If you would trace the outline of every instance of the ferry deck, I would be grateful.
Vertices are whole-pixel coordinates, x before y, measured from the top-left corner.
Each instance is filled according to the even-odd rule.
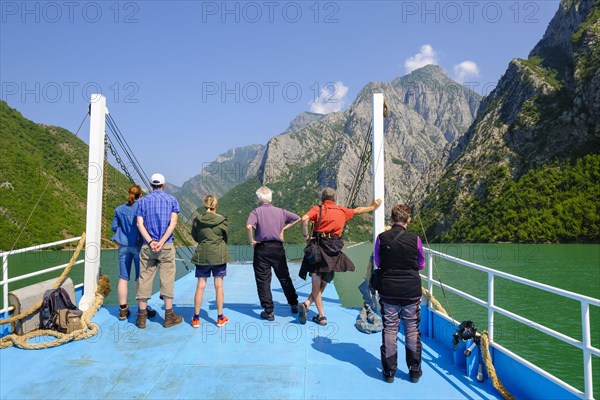
[[[394,383],[386,383],[382,378],[380,355],[381,333],[365,334],[353,327],[359,310],[341,307],[334,285],[328,285],[323,295],[325,312],[329,322],[325,327],[310,321],[316,310],[311,306],[306,325],[299,324],[296,316],[292,314],[277,280],[273,279],[272,289],[275,306],[275,321],[269,322],[261,319],[252,266],[230,264],[225,282],[225,313],[231,321],[221,329],[215,325],[217,316],[212,279],[208,281],[201,313],[201,327],[196,329],[189,325],[193,314],[193,298],[197,280],[191,272],[176,282],[174,306],[176,313],[184,316],[184,323],[167,329],[162,326],[164,313],[162,301],[156,293],[148,303],[159,312],[142,331],[135,326],[135,305],[128,320],[118,321],[118,306],[102,307],[93,319],[100,327],[99,334],[89,339],[45,350],[22,350],[15,347],[0,351],[0,399],[60,399],[80,398],[101,399],[347,399],[457,399],[502,398],[487,379],[481,384],[467,375],[465,365],[455,364],[451,346],[423,337],[423,376],[417,384],[409,382],[404,357],[403,335],[399,335],[398,371]],[[309,295],[310,283],[297,277],[298,266],[291,264],[290,270],[301,301]],[[422,318],[422,332],[427,324],[427,318]]]

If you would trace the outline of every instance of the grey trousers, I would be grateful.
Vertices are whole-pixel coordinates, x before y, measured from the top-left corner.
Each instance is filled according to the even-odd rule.
[[[387,376],[394,376],[397,369],[397,338],[400,320],[402,321],[404,327],[405,337],[405,343],[406,363],[409,370],[420,371],[421,367],[422,346],[421,343],[419,326],[420,322],[420,302],[405,306],[387,304],[380,300],[382,314],[383,324],[381,354],[383,373]]]

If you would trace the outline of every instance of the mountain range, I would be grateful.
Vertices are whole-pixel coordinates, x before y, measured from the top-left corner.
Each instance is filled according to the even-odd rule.
[[[428,183],[421,194],[426,231],[430,239],[449,241],[484,241],[545,242],[600,241],[600,220],[598,206],[600,191],[600,76],[600,2],[591,0],[577,1],[562,1],[544,36],[534,48],[527,59],[513,59],[494,91],[482,102],[475,121],[463,136],[450,147],[443,162],[434,167],[439,171]]]
[[[385,126],[386,215],[397,202],[406,202],[414,206],[414,231],[425,232],[426,239],[433,241],[487,242],[491,241],[534,242],[600,241],[600,219],[596,200],[600,197],[600,72],[600,3],[592,0],[563,0],[545,34],[526,59],[513,59],[493,92],[484,98],[448,77],[442,68],[431,64],[388,82],[367,83],[347,110],[326,115],[304,112],[292,120],[288,128],[270,139],[266,145],[256,144],[231,149],[207,165],[198,166],[201,172],[179,187],[168,186],[167,190],[178,197],[182,210],[182,232],[208,192],[219,196],[219,212],[230,218],[231,243],[247,243],[244,228],[249,211],[256,206],[254,192],[262,183],[274,189],[274,203],[301,215],[318,202],[320,190],[327,185],[337,190],[339,204],[350,206],[366,205],[372,200],[371,169],[362,167],[369,157],[372,93],[383,93],[388,110]],[[24,246],[81,234],[85,211],[85,184],[87,145],[63,128],[34,124],[0,101],[0,248],[5,249]],[[123,202],[129,181],[110,166],[106,211]],[[370,240],[370,215],[353,219],[345,234],[346,241]],[[299,229],[290,231],[286,240],[301,242]],[[28,215],[37,202],[42,213]],[[113,217],[109,210],[104,219]]]

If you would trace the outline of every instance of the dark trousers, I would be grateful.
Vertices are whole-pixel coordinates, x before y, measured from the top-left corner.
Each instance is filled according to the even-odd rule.
[[[400,320],[403,322],[405,335],[405,343],[406,363],[409,370],[418,371],[421,369],[421,363],[422,347],[419,328],[420,320],[420,301],[410,305],[404,306],[387,304],[380,300],[382,318],[384,327],[382,333],[381,359],[384,374],[390,376],[394,376],[397,368],[397,338]]]
[[[258,294],[261,305],[267,313],[272,313],[274,308],[271,290],[271,282],[272,274],[271,269],[272,267],[280,283],[286,297],[288,304],[293,305],[298,304],[298,296],[294,287],[290,276],[283,243],[275,241],[273,242],[262,242],[257,244],[254,248],[253,264]]]

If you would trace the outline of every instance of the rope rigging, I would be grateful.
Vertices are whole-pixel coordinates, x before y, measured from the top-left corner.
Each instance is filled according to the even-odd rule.
[[[142,183],[146,186],[149,192],[152,186],[148,176],[143,169],[137,158],[130,147],[112,115],[107,114],[106,119],[106,125],[110,134],[114,137],[125,157],[122,157],[113,141],[107,133],[106,137],[108,137],[107,146],[115,160],[123,172],[132,184],[136,183],[132,175],[123,160],[125,158],[135,171]],[[188,242],[180,231],[180,229],[177,225],[173,233],[177,240],[184,244],[184,246],[175,247],[177,258],[182,261],[187,271],[190,271],[187,261],[181,255],[182,250],[188,259],[192,259],[193,253]],[[187,227],[188,221],[185,222]]]
[[[113,135],[123,151],[129,161],[131,166],[133,167],[141,181],[147,188],[147,190],[151,190],[151,184],[147,174],[146,174],[124,137],[121,131],[111,115],[107,113],[106,118],[106,124],[110,131]],[[123,165],[120,166],[126,170],[126,167]],[[133,179],[130,178],[133,184]]]
[[[372,151],[373,123],[371,119],[364,143],[359,156],[359,163],[355,172],[354,177],[348,198],[347,205],[348,208],[356,208],[356,199],[363,182],[365,174],[372,158]]]

